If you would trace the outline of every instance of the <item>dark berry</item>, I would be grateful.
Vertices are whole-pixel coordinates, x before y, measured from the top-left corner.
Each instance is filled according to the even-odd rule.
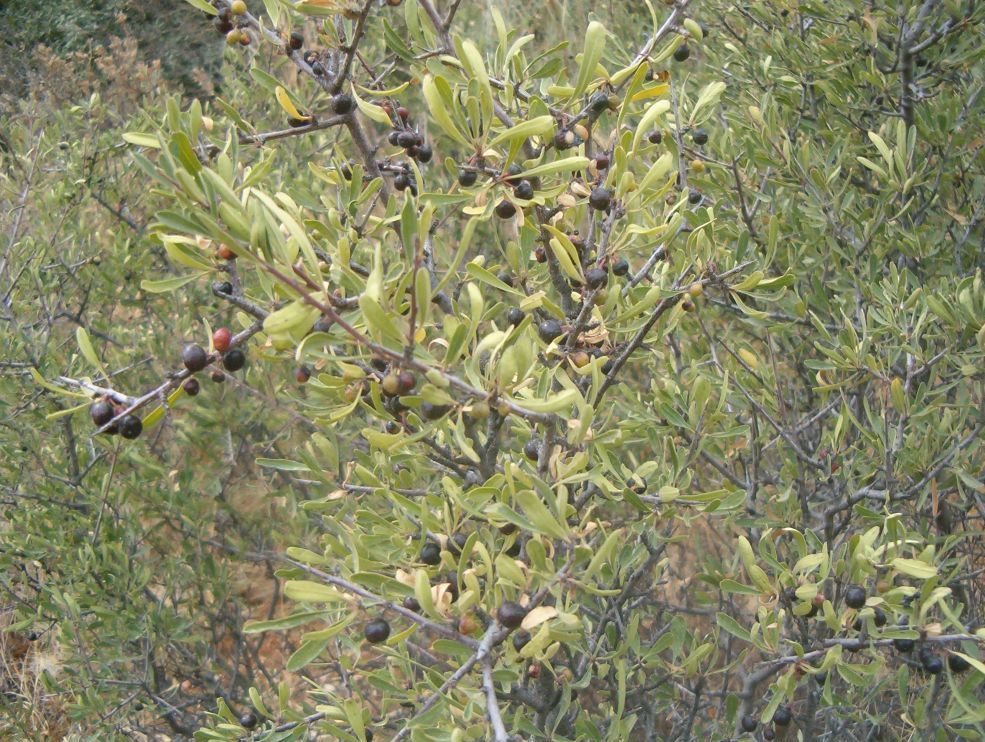
[[[765,728],[762,733],[763,739],[769,742],[775,739],[775,732],[770,728]]]
[[[550,342],[561,336],[563,332],[560,322],[554,319],[549,319],[541,322],[538,326],[538,336],[545,342]]]
[[[415,376],[411,371],[404,370],[397,375],[398,385],[398,389],[401,394],[409,394],[414,389],[416,382]]]
[[[964,658],[956,654],[952,653],[948,655],[948,668],[954,673],[962,673],[967,671],[971,666],[969,662]]]
[[[521,323],[525,317],[525,313],[520,309],[516,307],[512,307],[508,312],[507,317],[509,324],[515,326]]]
[[[257,724],[258,720],[255,714],[251,712],[247,712],[240,717],[239,722],[242,727],[248,730],[253,729]]]
[[[419,612],[421,608],[419,601],[413,596],[409,596],[404,598],[402,602],[402,606],[406,609],[415,612]]]
[[[686,43],[680,45],[674,52],[673,56],[675,60],[679,62],[683,62],[687,60],[690,56],[690,49]]]
[[[515,186],[519,183],[517,177],[522,171],[522,167],[516,163],[512,163],[502,176],[503,182]]]
[[[629,264],[627,260],[623,258],[618,258],[612,265],[612,270],[613,274],[620,277],[626,275],[629,271]]]
[[[605,270],[596,267],[586,271],[585,276],[585,280],[586,286],[590,289],[596,289],[602,287],[607,283],[608,275]]]
[[[708,134],[706,130],[702,128],[696,128],[692,133],[692,139],[696,145],[703,145],[707,143],[708,139]]]
[[[780,705],[774,713],[772,721],[776,726],[785,726],[789,725],[792,719],[791,711],[787,705]]]
[[[332,109],[337,115],[344,115],[350,113],[353,109],[355,105],[353,97],[348,94],[341,93],[333,96],[331,103]]]
[[[528,611],[518,603],[511,601],[506,601],[500,605],[497,611],[497,619],[504,627],[511,629],[519,628]]]
[[[223,367],[228,371],[235,372],[243,368],[246,364],[246,357],[243,351],[238,348],[233,348],[226,353],[223,357]]]
[[[825,685],[828,677],[827,672],[820,672],[815,675],[814,679],[817,684],[822,686]]]
[[[389,133],[387,138],[389,143],[394,146],[397,146],[399,142],[400,132],[395,130]]]
[[[300,384],[304,384],[310,379],[311,373],[310,369],[305,365],[301,365],[296,368],[294,374],[296,382]]]
[[[589,104],[591,109],[596,113],[601,113],[608,109],[609,104],[608,97],[605,93],[600,92],[593,95]]]
[[[909,653],[914,649],[916,640],[904,638],[898,638],[893,640],[893,645],[896,650],[903,653]]]
[[[755,731],[758,725],[758,721],[754,716],[747,714],[742,717],[741,724],[743,731],[751,733]]]
[[[660,144],[662,140],[662,130],[654,130],[648,134],[647,138],[650,143],[655,144]]]
[[[595,158],[595,166],[598,171],[608,170],[610,163],[609,157],[601,155]]]
[[[539,263],[543,263],[547,262],[547,254],[546,250],[542,245],[538,245],[534,251],[534,256],[535,260]]]
[[[606,211],[610,208],[611,202],[611,192],[605,188],[600,186],[593,189],[589,198],[589,205],[594,209],[600,211]]]
[[[208,363],[208,354],[201,346],[193,344],[185,347],[182,353],[182,360],[184,365],[190,372],[195,373],[204,369]]]
[[[233,287],[230,282],[226,281],[221,283],[217,287],[217,292],[226,295],[231,295],[233,291]]]
[[[425,144],[417,148],[416,157],[417,161],[421,163],[427,163],[431,161],[433,157],[433,151],[430,145]]]
[[[397,139],[398,145],[406,149],[415,146],[417,143],[417,135],[414,131],[404,130],[399,133]]]
[[[39,633],[35,631],[31,631],[27,636],[28,641],[33,642],[37,641],[40,637]]]
[[[93,403],[90,408],[90,415],[93,422],[97,427],[101,427],[111,421],[114,416],[113,406],[104,400],[100,400]]]
[[[524,179],[517,184],[514,191],[515,195],[520,199],[525,200],[531,200],[534,196],[534,190],[532,185],[529,180]]]
[[[288,47],[292,50],[300,50],[304,44],[304,37],[302,33],[298,31],[293,31],[290,35],[288,41]]]
[[[216,383],[225,383],[225,374],[217,369],[211,372],[211,380]]]
[[[460,169],[458,173],[458,182],[461,187],[471,187],[477,182],[478,174],[475,170],[470,170]]]
[[[404,191],[409,187],[410,183],[410,179],[406,173],[401,172],[394,178],[393,183],[395,189],[399,191]]]
[[[194,378],[189,378],[184,382],[183,387],[186,394],[190,396],[196,396],[200,390],[200,384],[198,380]]]
[[[142,431],[142,422],[140,418],[131,414],[123,417],[119,420],[119,433],[124,438],[132,440],[138,438]]]
[[[880,628],[886,625],[887,621],[887,617],[885,612],[881,608],[877,607],[874,610],[874,614],[873,619],[875,626]]]
[[[530,439],[524,446],[523,452],[526,457],[531,460],[536,461],[539,457],[541,447],[540,442],[536,439]]]
[[[440,553],[440,547],[436,542],[429,541],[422,546],[419,557],[419,560],[423,563],[430,566],[434,566],[439,564],[441,560]]]
[[[462,533],[457,533],[447,542],[448,550],[456,557],[460,555],[468,539],[466,535]]]
[[[525,630],[521,630],[513,633],[512,643],[515,650],[520,651],[532,638],[530,633]]]
[[[409,110],[405,106],[400,106],[395,110],[398,116],[403,122],[407,122],[409,118],[410,114]]]
[[[390,420],[385,424],[385,428],[386,432],[392,435],[397,434],[401,429],[400,425],[396,421]]]
[[[508,219],[514,216],[516,212],[516,208],[514,204],[504,198],[495,208],[495,212],[497,216],[503,219]]]
[[[701,202],[703,197],[700,191],[693,188],[689,190],[688,200],[691,205],[696,205]]]
[[[450,406],[444,405],[438,405],[423,401],[418,410],[420,415],[426,420],[432,421],[437,420],[445,416],[450,410]]]
[[[864,607],[867,597],[867,593],[863,587],[856,585],[852,585],[847,588],[845,594],[845,603],[849,608],[858,609]]]
[[[367,641],[373,644],[377,644],[385,641],[390,636],[390,625],[385,619],[377,618],[367,623],[364,629],[364,635]]]
[[[290,117],[288,119],[288,125],[292,128],[298,128],[306,126],[311,122],[307,119]]]
[[[937,656],[929,652],[925,652],[920,658],[922,667],[926,673],[933,675],[937,675],[941,673],[943,669],[943,661]]]

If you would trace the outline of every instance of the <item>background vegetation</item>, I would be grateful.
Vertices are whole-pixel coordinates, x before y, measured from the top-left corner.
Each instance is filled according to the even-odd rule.
[[[434,151],[413,198],[392,189],[406,159],[368,108],[353,117],[377,149],[361,146],[306,61],[268,40],[227,48],[203,14],[184,3],[7,4],[2,11],[0,146],[0,505],[4,511],[0,577],[0,735],[35,739],[324,737],[504,740],[495,718],[522,739],[686,739],[700,735],[847,739],[982,738],[982,413],[985,294],[981,274],[985,181],[982,132],[982,9],[972,2],[737,4],[716,0],[654,6],[614,2],[462,3],[447,38],[419,0],[397,7],[359,2],[351,18],[309,19],[281,10],[279,37],[296,28],[331,70],[344,58],[337,41],[365,28],[353,77],[362,98],[403,105]],[[80,382],[137,397],[169,381],[188,342],[206,345],[217,326],[249,331],[248,368],[190,399],[166,387],[139,409],[147,427],[138,441],[94,434]],[[494,99],[515,123],[550,114],[563,134],[584,109],[592,138],[563,151],[531,132],[491,143],[507,124],[485,118],[488,172],[472,187],[457,182],[472,152],[457,138]],[[492,216],[494,204],[517,195],[498,175],[508,156],[528,167],[602,153],[611,163],[543,170],[521,220]],[[504,600],[540,603],[526,645],[494,619]],[[591,47],[590,21],[606,25],[605,50],[582,95],[566,98]],[[414,364],[417,387],[398,404],[380,391],[389,371]],[[288,128],[278,84],[326,126]],[[420,84],[427,74],[445,79],[461,104],[426,102]],[[652,75],[611,80],[651,38]],[[589,245],[550,244],[541,227],[561,204],[560,231]],[[474,57],[450,42],[471,39],[498,85],[485,93]],[[609,186],[616,210],[600,214],[586,203],[597,178]],[[318,260],[291,267],[302,240],[281,225],[300,222]],[[228,199],[206,170],[241,195],[245,182],[279,201]],[[370,647],[362,631],[382,615],[392,628],[387,644]],[[329,298],[344,321],[374,341],[358,342],[325,320]],[[557,344],[539,326],[553,319],[583,329]],[[473,412],[479,398],[452,378],[494,396],[481,425]],[[606,269],[606,289],[580,290],[593,265]],[[586,107],[596,89],[614,97],[614,110]],[[421,403],[451,404],[450,413],[428,420]],[[323,274],[337,295],[294,279]],[[278,308],[288,327],[252,324]],[[423,334],[404,356],[409,316]],[[213,253],[227,241],[241,256],[228,262]],[[528,319],[512,331],[508,310],[523,307]],[[383,171],[352,186],[344,172]],[[288,131],[257,147],[248,134]],[[439,544],[440,565],[423,556],[427,543]],[[306,385],[294,379],[300,362],[313,372]],[[655,101],[666,105],[633,135]],[[236,216],[263,227],[237,233]],[[380,310],[343,299],[370,295]],[[688,59],[671,56],[686,38]]]

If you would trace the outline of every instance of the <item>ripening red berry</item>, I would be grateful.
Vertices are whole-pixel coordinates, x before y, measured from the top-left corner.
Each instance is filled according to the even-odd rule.
[[[229,348],[231,343],[232,335],[230,331],[226,328],[222,327],[215,330],[213,334],[213,345],[216,351],[224,354]]]

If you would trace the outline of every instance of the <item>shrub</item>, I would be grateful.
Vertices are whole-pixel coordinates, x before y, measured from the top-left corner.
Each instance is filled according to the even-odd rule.
[[[129,131],[133,163],[160,200],[150,232],[172,263],[142,280],[142,290],[180,299],[205,286],[236,310],[230,349],[207,360],[252,385],[271,386],[314,427],[289,453],[256,463],[307,488],[300,509],[317,522],[317,533],[287,549],[277,573],[295,612],[245,624],[243,632],[304,631],[285,668],[320,680],[309,694],[250,690],[258,739],[302,738],[309,730],[359,740],[376,731],[394,739],[646,739],[738,734],[753,721],[811,738],[922,735],[976,739],[981,735],[980,581],[982,498],[982,356],[985,349],[985,295],[980,266],[982,176],[976,122],[981,111],[981,8],[925,2],[904,11],[841,2],[746,6],[679,2],[639,10],[648,32],[641,44],[592,20],[575,51],[523,33],[496,11],[425,1],[325,3],[313,1],[231,13],[228,52],[250,67],[251,89],[208,106],[167,101],[167,115]],[[121,414],[142,414],[145,433],[186,413],[178,343],[167,372],[142,392],[66,374],[45,384],[117,401]],[[247,734],[228,698],[220,698],[213,723],[197,732],[200,739],[234,739]],[[945,652],[971,667],[961,679],[940,660]],[[190,3],[221,20],[228,2]],[[312,370],[303,388],[293,380],[298,363]]]

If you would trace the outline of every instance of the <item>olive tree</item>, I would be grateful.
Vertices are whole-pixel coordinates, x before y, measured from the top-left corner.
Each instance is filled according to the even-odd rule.
[[[312,679],[312,688],[250,689],[251,710],[239,713],[224,698],[200,739],[288,739],[323,734],[342,739],[688,739],[698,735],[822,738],[981,737],[983,724],[981,640],[982,412],[985,288],[982,284],[981,11],[973,2],[811,3],[645,2],[609,28],[601,11],[571,40],[511,23],[497,5],[431,0],[190,1],[189,19],[216,26],[250,83],[210,103],[168,101],[166,115],[136,123],[126,135],[134,164],[161,205],[149,230],[173,267],[144,278],[142,290],[175,297],[202,285],[237,311],[224,325],[203,312],[196,340],[173,348],[171,370],[146,389],[124,389],[98,376],[99,357],[79,338],[97,374],[44,381],[88,397],[97,432],[133,439],[192,409],[199,386],[235,377],[276,384],[303,432],[289,454],[256,463],[298,487],[314,533],[282,554],[278,574],[293,611],[244,625],[244,633],[291,632],[301,640],[284,669]]]

